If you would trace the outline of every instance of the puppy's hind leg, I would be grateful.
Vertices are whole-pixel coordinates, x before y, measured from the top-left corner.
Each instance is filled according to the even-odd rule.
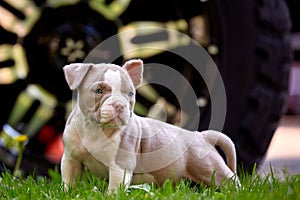
[[[236,175],[232,170],[226,163],[222,157],[215,148],[212,147],[207,153],[204,157],[196,150],[198,149],[193,149],[193,151],[190,151],[189,157],[188,168],[188,173],[191,177],[193,181],[197,183],[204,182],[207,186],[212,185],[219,187],[229,182],[237,182],[239,183],[238,179]]]
[[[237,163],[235,146],[232,140],[226,135],[222,133],[217,131],[210,130],[208,131],[204,131],[203,133],[210,144],[214,146],[219,146],[224,153],[225,153],[226,159],[226,163],[220,155],[218,152],[218,156],[214,157],[219,157],[218,161],[218,165],[221,169],[225,169],[219,172],[223,173],[219,175],[222,177],[225,177],[232,182],[233,182],[237,185],[237,189],[240,185],[239,179],[237,175],[237,169],[236,165]]]
[[[223,186],[227,183],[229,183],[237,186],[235,187],[238,188],[240,184],[239,181],[239,180],[236,174],[232,172],[232,170],[224,163],[222,163],[220,167],[216,170],[214,178],[215,178],[215,182],[218,187],[220,187],[222,184]]]

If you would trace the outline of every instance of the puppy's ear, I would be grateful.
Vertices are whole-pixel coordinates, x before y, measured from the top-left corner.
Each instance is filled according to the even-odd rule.
[[[124,69],[126,69],[133,82],[134,86],[136,87],[142,82],[143,78],[143,61],[139,59],[134,59],[127,61],[123,66]]]
[[[92,64],[78,63],[74,63],[67,65],[63,68],[66,80],[71,90],[73,90],[77,89],[86,75],[89,70],[92,66]]]

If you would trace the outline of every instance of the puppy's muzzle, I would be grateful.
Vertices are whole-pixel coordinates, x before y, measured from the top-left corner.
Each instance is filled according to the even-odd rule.
[[[100,122],[101,124],[112,125],[118,125],[118,126],[127,124],[128,121],[130,116],[129,115],[129,109],[128,105],[124,101],[117,99],[111,99],[103,103],[100,112]]]

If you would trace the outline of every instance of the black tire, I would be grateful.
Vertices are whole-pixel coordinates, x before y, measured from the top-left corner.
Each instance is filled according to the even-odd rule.
[[[285,104],[288,95],[289,77],[291,54],[289,40],[289,31],[291,24],[288,11],[284,1],[280,0],[251,0],[247,1],[233,0],[225,0],[219,1],[215,0],[212,5],[216,10],[219,15],[215,17],[219,20],[219,29],[220,33],[218,35],[220,48],[219,67],[225,84],[228,106],[224,132],[230,136],[236,145],[239,165],[251,172],[255,163],[260,164],[264,157],[276,128],[281,117],[284,113],[286,108]]]

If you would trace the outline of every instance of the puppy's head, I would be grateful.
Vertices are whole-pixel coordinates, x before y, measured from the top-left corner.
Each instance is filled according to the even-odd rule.
[[[71,90],[78,89],[78,103],[81,111],[87,120],[88,120],[92,123],[96,123],[100,125],[100,127],[105,128],[119,127],[123,125],[127,124],[134,109],[136,88],[142,82],[143,62],[137,59],[127,61],[122,67],[117,65],[104,63],[100,64],[74,63],[64,67],[65,78]]]

